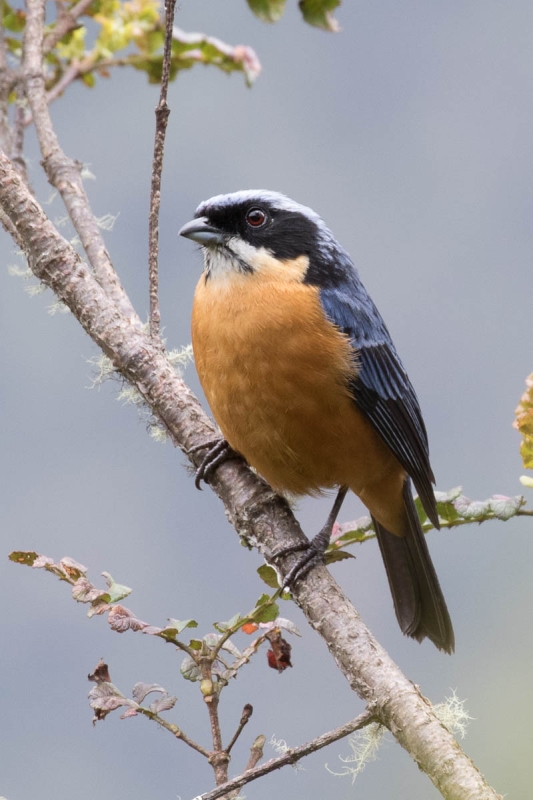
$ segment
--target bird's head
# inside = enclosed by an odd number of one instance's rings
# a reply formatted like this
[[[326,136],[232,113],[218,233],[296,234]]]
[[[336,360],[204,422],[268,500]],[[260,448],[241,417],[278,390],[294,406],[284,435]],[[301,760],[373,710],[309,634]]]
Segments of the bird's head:
[[[183,226],[179,233],[201,245],[204,251],[206,280],[233,280],[236,275],[281,280],[294,280],[324,286],[339,279],[339,273],[351,262],[322,220],[314,211],[291,200],[280,193],[263,190],[248,190],[214,197],[200,204],[192,221]]]

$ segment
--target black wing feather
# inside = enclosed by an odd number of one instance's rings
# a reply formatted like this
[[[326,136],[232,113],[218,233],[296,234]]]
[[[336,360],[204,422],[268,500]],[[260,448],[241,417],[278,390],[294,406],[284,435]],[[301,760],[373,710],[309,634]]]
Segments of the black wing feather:
[[[320,292],[321,302],[330,320],[349,336],[353,344],[358,372],[350,387],[357,406],[365,414],[412,479],[428,517],[435,526],[440,527],[433,490],[434,476],[430,465],[427,434],[416,394],[381,316],[352,267],[354,271],[345,277],[342,285],[323,287]]]

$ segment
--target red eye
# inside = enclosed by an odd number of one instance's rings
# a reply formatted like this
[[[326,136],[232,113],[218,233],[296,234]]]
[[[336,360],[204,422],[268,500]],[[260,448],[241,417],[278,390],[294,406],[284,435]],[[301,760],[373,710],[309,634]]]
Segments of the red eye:
[[[258,208],[254,208],[247,212],[246,220],[249,225],[254,228],[258,228],[264,225],[267,219],[266,215],[262,209]]]

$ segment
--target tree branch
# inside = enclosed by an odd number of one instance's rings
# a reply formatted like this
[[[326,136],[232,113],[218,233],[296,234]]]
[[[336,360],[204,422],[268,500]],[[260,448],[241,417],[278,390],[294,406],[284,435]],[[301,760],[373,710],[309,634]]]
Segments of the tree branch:
[[[70,9],[62,12],[59,16],[53,30],[45,36],[43,44],[43,54],[46,55],[58,44],[65,35],[79,26],[79,17],[83,15],[94,0],[80,0]]]
[[[227,747],[225,749],[226,753],[229,755],[233,747],[253,713],[253,708],[250,704],[246,704],[243,709],[238,727],[235,733]]]
[[[186,384],[178,377],[169,361],[147,336],[124,315],[100,285],[72,247],[59,234],[30,193],[6,156],[0,152],[0,205],[17,230],[32,270],[71,310],[88,333],[126,379],[135,385],[155,415],[165,427],[176,445],[187,451],[214,436],[215,428]],[[431,705],[412,682],[406,678],[365,626],[325,567],[318,567],[294,588],[293,596],[310,623],[322,637],[353,690],[367,703],[375,703],[374,716],[389,729],[447,800],[500,800],[436,715]],[[278,496],[238,458],[221,464],[211,481],[211,486],[224,503],[227,515],[241,538],[247,538],[268,560],[276,551],[302,541],[303,535],[286,502]],[[296,557],[291,555],[284,560],[281,571],[285,575]],[[201,456],[198,450],[190,456],[197,466]]]
[[[356,520],[338,523],[335,528],[335,533],[331,543],[334,545],[333,552],[343,550],[353,546],[376,538],[376,534],[370,517],[365,516]],[[482,512],[470,517],[459,517],[455,519],[448,520],[439,515],[440,523],[440,530],[453,529],[465,525],[480,524],[488,521],[503,520],[521,516],[533,516],[533,509],[518,508],[508,516],[499,516],[491,511]],[[430,521],[426,520],[420,524],[425,535],[436,528]],[[522,497],[523,503],[527,502]]]
[[[62,151],[51,121],[45,89],[45,79],[42,62],[43,35],[45,16],[45,0],[27,0],[27,12],[23,51],[23,71],[26,95],[29,102],[43,160],[43,165],[49,181],[59,192],[97,278],[101,285],[130,324],[140,327],[141,323],[122,286],[112,265],[82,183],[80,163],[67,157]]]
[[[191,739],[176,725],[167,721],[166,719],[144,707],[139,706],[136,711],[149,719],[153,720],[173,734],[175,738],[180,740],[199,753],[208,759],[211,757],[212,753]]]
[[[49,105],[59,97],[68,87],[72,83],[82,74],[82,62],[72,61],[56,84],[46,93],[46,102]],[[30,114],[26,119],[26,125],[33,123],[33,118]]]
[[[267,738],[263,735],[258,735],[252,744],[250,750],[250,755],[244,772],[248,772],[254,769],[259,761],[263,756],[264,746]]]
[[[353,720],[338,728],[322,735],[303,745],[289,749],[284,755],[270,760],[258,767],[246,770],[242,775],[228,781],[215,789],[196,798],[193,800],[216,800],[232,790],[238,789],[250,782],[286,765],[292,765],[304,757],[319,750],[376,721],[371,710],[364,712]]]

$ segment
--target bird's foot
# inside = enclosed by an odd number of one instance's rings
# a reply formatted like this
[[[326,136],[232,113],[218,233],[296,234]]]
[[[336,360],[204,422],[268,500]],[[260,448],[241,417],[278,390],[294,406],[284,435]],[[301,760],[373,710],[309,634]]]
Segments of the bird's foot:
[[[302,552],[297,561],[291,568],[283,580],[282,589],[286,589],[291,588],[294,583],[305,576],[314,567],[323,562],[324,554],[329,542],[329,532],[327,538],[326,545],[324,548],[321,538],[322,530],[317,536],[310,541],[305,542],[282,549],[273,554],[271,560],[276,560],[296,552]]]
[[[200,465],[195,472],[195,485],[197,489],[201,490],[201,485],[202,480],[208,484],[210,477],[220,464],[229,459],[237,457],[236,453],[225,439],[218,437],[195,446],[189,450],[187,454],[190,455],[203,449],[207,451]]]
[[[296,563],[289,571],[283,580],[282,589],[290,588],[296,581],[302,578],[313,568],[323,562],[324,556],[330,542],[333,527],[347,492],[347,487],[341,486],[325,525],[311,541],[302,542],[279,550],[272,555],[271,560],[275,560],[296,552],[303,551]]]

